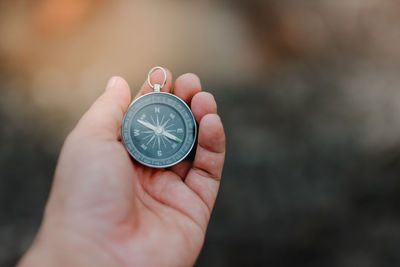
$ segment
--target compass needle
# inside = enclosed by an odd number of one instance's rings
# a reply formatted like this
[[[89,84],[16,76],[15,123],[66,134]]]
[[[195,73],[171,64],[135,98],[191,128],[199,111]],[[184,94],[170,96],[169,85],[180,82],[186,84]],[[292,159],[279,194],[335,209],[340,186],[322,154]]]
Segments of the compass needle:
[[[164,130],[163,135],[171,139],[180,143],[183,141],[179,138],[165,131]]]
[[[139,123],[148,128],[153,130],[154,131],[156,130],[156,126],[153,125],[147,122],[143,121],[139,119],[140,120],[137,120]]]

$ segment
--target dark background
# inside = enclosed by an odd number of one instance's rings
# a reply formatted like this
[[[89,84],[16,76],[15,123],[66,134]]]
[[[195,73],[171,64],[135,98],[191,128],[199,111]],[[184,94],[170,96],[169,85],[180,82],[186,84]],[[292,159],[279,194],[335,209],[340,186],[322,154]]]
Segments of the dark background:
[[[57,157],[65,137],[82,114],[103,90],[107,79],[116,73],[123,76],[130,82],[133,93],[137,92],[151,66],[161,65],[170,69],[175,77],[185,72],[195,72],[201,77],[204,89],[215,95],[227,135],[227,156],[220,192],[197,266],[400,266],[400,89],[400,4],[395,0],[299,1],[178,1],[129,1],[59,0],[15,1],[0,1],[0,266],[13,266],[31,243],[39,226],[43,210],[50,188]]]

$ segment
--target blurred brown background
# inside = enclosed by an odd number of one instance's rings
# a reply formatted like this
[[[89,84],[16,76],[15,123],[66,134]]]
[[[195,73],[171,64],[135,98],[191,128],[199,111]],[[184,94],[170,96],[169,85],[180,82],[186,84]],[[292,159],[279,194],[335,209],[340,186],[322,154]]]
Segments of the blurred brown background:
[[[138,91],[151,67],[161,65],[170,69],[175,77],[186,72],[195,72],[201,77],[204,90],[212,92],[216,97],[227,134],[228,150],[221,190],[197,266],[400,266],[400,76],[400,2],[393,0],[290,1],[286,0],[155,1],[55,0],[2,0],[0,6],[0,266],[12,266],[29,246],[38,228],[49,190],[58,154],[64,139],[82,114],[103,90],[108,77],[118,74],[128,79],[134,94]]]

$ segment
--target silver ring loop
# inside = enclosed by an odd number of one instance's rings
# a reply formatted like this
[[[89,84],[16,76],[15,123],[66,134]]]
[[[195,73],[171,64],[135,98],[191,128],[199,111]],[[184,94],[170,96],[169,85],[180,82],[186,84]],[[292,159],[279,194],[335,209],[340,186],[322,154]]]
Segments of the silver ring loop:
[[[155,88],[155,84],[154,86],[151,82],[151,75],[155,70],[159,69],[163,71],[164,75],[164,79],[161,85],[160,84],[160,88],[164,87],[166,83],[167,79],[167,74],[166,70],[163,67],[157,66],[155,67],[154,67],[149,71],[147,81],[150,87],[153,89]]]

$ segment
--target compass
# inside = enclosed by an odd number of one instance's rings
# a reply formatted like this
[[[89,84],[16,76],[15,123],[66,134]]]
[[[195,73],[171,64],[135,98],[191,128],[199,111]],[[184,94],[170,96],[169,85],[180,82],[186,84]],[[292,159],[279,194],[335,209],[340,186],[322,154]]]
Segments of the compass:
[[[124,117],[122,128],[122,136],[125,146],[132,157],[142,164],[151,167],[160,168],[164,168],[172,166],[180,162],[189,154],[193,147],[197,136],[197,127],[195,119],[190,109],[186,103],[178,97],[173,94],[159,91],[165,85],[167,77],[166,72],[162,67],[155,67],[148,73],[148,83],[154,90],[154,92],[143,95],[131,103]],[[160,85],[151,83],[150,78],[151,73],[157,69],[161,69],[164,73],[164,82]]]

